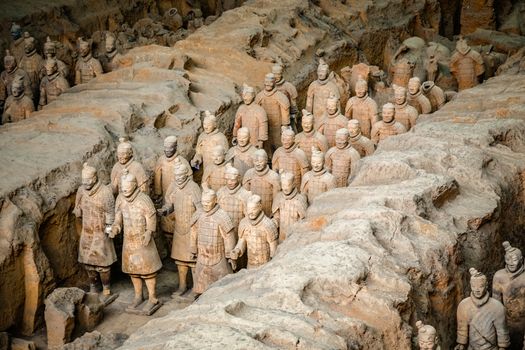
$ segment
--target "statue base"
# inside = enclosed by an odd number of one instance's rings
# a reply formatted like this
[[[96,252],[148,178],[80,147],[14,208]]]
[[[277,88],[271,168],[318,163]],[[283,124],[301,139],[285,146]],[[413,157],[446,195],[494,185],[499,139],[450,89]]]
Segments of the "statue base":
[[[127,313],[146,316],[149,316],[156,312],[163,304],[160,300],[157,304],[153,305],[150,307],[148,307],[148,302],[147,300],[135,308],[128,306],[125,310]]]

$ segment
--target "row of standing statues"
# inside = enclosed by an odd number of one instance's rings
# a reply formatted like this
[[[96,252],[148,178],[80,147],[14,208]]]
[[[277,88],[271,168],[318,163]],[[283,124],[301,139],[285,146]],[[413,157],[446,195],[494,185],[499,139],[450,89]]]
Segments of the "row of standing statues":
[[[258,268],[272,259],[279,244],[288,237],[294,224],[305,217],[308,206],[320,194],[334,188],[348,186],[361,158],[371,155],[378,144],[389,137],[409,131],[417,122],[419,114],[428,114],[441,108],[446,102],[445,92],[430,81],[422,83],[417,77],[408,77],[405,86],[395,85],[393,102],[383,105],[380,113],[376,102],[368,95],[368,81],[359,78],[354,85],[355,96],[349,98],[342,112],[341,107],[341,93],[326,63],[321,60],[317,72],[318,79],[311,83],[307,93],[306,107],[301,112],[301,133],[296,133],[298,116],[297,91],[291,83],[284,80],[282,66],[276,64],[265,78],[263,91],[257,93],[251,86],[244,86],[242,93],[243,104],[239,107],[234,121],[232,147],[223,133],[217,129],[217,118],[207,111],[203,123],[203,132],[198,138],[194,157],[189,161],[178,153],[176,136],[169,136],[164,141],[164,154],[158,159],[153,179],[149,178],[142,164],[134,158],[132,143],[122,138],[117,150],[117,161],[111,173],[111,183],[108,187],[100,182],[95,168],[85,164],[82,173],[82,184],[76,196],[75,215],[83,219],[78,261],[86,267],[93,293],[100,280],[102,287],[101,298],[106,301],[114,299],[110,286],[110,267],[118,259],[112,239],[123,233],[122,271],[130,275],[136,294],[127,311],[139,311],[149,315],[162,305],[156,295],[156,275],[163,266],[154,239],[159,226],[171,244],[171,257],[178,267],[179,285],[173,296],[198,296],[217,280],[242,268]],[[510,341],[507,323],[511,326],[511,334],[521,327],[518,337],[523,337],[525,306],[522,295],[516,292],[524,289],[523,258],[520,251],[506,243],[506,269],[499,271],[494,278],[493,298],[489,298],[486,277],[472,269],[472,294],[458,306],[458,349],[488,349],[509,348]],[[420,348],[425,349],[438,349],[436,331],[432,326],[418,323]],[[202,181],[200,186],[193,179],[193,169],[202,169]],[[507,254],[517,261],[513,265],[507,261]],[[143,297],[144,283],[148,292],[147,302]],[[190,273],[193,288],[190,292]]]

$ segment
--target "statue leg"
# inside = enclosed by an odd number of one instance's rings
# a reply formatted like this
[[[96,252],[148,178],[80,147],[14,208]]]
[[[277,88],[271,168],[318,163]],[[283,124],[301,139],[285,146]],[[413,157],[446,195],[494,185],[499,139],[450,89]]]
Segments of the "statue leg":
[[[173,295],[174,296],[179,296],[183,294],[187,291],[188,287],[187,286],[187,276],[189,268],[188,266],[180,264],[177,264],[178,273],[179,279],[179,286],[177,290]]]
[[[90,292],[93,293],[97,293],[97,287],[96,287],[98,280],[98,274],[96,270],[89,268],[87,268],[87,272],[90,283]]]
[[[148,300],[148,304],[152,305],[156,305],[159,301],[156,296],[156,277],[155,277],[144,279],[148,290],[148,296],[149,294]]]
[[[141,304],[143,300],[142,290],[143,286],[142,284],[142,280],[140,277],[132,276],[131,275],[131,279],[134,287],[135,295],[134,299],[131,305],[131,307],[135,308]]]
[[[104,271],[106,272],[101,272],[99,273],[103,288],[103,295],[109,295],[111,294],[110,285],[111,272],[109,271]]]

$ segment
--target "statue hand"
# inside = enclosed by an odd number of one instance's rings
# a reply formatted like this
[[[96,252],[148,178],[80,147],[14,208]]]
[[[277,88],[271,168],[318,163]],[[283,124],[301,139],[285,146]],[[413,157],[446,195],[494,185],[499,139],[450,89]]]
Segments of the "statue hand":
[[[233,271],[234,269],[234,272],[237,268],[236,260],[234,259],[228,259],[228,261],[230,264],[232,268]]]
[[[237,145],[238,141],[237,142],[237,137],[233,137],[232,140],[232,145],[235,146]]]
[[[112,230],[112,226],[110,225],[106,225],[105,228],[104,233],[108,235],[109,236],[111,236]]]
[[[201,162],[201,160],[197,158],[193,158],[190,163],[191,167],[198,169],[199,169]]]
[[[257,147],[255,148],[262,149],[263,147],[263,141],[258,141],[255,146]]]
[[[119,232],[119,228],[115,226],[112,226],[111,229],[111,231],[109,235],[110,238],[114,238]]]
[[[237,248],[233,249],[230,253],[230,256],[231,260],[237,260],[240,254],[240,250]]]
[[[166,216],[167,214],[167,209],[165,208],[159,208],[161,209],[157,209],[157,214],[160,216]]]
[[[465,346],[461,344],[457,344],[455,348],[453,349],[456,350],[464,350],[465,348]]]
[[[147,246],[149,243],[152,237],[152,232],[148,230],[146,230],[144,236],[144,238],[142,244],[143,246]]]

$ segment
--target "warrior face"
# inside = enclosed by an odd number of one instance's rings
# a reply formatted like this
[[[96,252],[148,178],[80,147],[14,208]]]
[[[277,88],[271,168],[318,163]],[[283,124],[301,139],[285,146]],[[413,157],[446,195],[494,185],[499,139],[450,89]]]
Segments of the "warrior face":
[[[212,158],[215,165],[219,165],[223,163],[225,158],[224,149],[220,146],[216,147],[215,147],[212,152]]]
[[[13,58],[15,57],[6,57],[4,60],[4,66],[7,72],[10,73],[14,71],[16,69],[17,65],[16,60]]]
[[[208,194],[204,193],[202,197],[202,206],[204,211],[207,212],[211,211],[215,206],[216,204],[216,196],[213,192],[213,194]]]
[[[326,110],[330,115],[334,115],[338,110],[338,101],[335,99],[334,99],[331,98],[327,100]]]
[[[248,105],[252,103],[255,97],[255,93],[251,91],[242,93],[242,98],[245,104]]]
[[[270,77],[268,75],[265,79],[264,84],[266,92],[267,91],[271,91],[274,89],[275,85],[275,78],[274,76]]]
[[[233,174],[227,173],[225,176],[228,189],[233,190],[239,185],[239,177],[241,177],[237,174]]]
[[[245,131],[241,132],[239,129],[237,136],[238,145],[242,147],[248,145],[250,138],[249,132]]]
[[[312,168],[315,172],[317,172],[321,171],[324,167],[324,157],[322,156],[312,156],[311,160],[311,164]]]
[[[295,186],[294,177],[292,176],[282,176],[281,179],[281,184],[282,190],[285,195],[289,195],[294,190]]]
[[[523,263],[523,259],[522,254],[515,252],[513,253],[509,253],[505,254],[505,260],[506,266],[509,272],[513,273],[517,271],[522,267]]]
[[[187,180],[188,176],[188,174],[183,172],[178,172],[180,173],[175,173],[175,181],[177,184],[178,185],[182,185]]]
[[[395,103],[399,105],[401,105],[405,103],[406,99],[406,89],[402,88],[400,88],[395,90]]]
[[[254,157],[254,167],[256,170],[257,171],[262,171],[266,168],[268,160],[267,156],[261,155],[263,154],[259,154]]]
[[[486,294],[487,290],[487,283],[486,279],[482,278],[478,278],[480,279],[471,279],[470,283],[471,289],[473,296],[479,299],[481,299]]]
[[[387,106],[383,108],[382,114],[382,118],[384,122],[389,123],[393,121],[395,116],[395,109],[391,107]]]
[[[420,83],[418,79],[410,79],[408,85],[408,89],[409,93],[413,95],[418,93],[420,89]]]
[[[24,88],[22,83],[16,82],[17,83],[13,83],[11,88],[13,96],[16,97],[18,97],[22,95],[24,91]]]
[[[173,142],[175,143],[164,144],[164,153],[167,158],[169,158],[173,156],[176,153],[177,149],[177,142]]]
[[[336,142],[336,147],[339,149],[344,149],[348,144],[348,134],[336,134],[335,140]]]
[[[130,149],[124,149],[122,150],[118,150],[117,153],[117,158],[119,163],[123,165],[127,163],[131,158],[133,154],[132,150]]]
[[[317,70],[317,76],[319,80],[325,80],[328,76],[328,67],[323,65],[322,66],[320,65]]]
[[[126,197],[130,197],[135,191],[137,187],[137,183],[134,181],[122,181],[121,190],[122,194]]]
[[[260,202],[250,201],[248,201],[247,206],[247,212],[249,219],[254,220],[258,217],[262,210],[262,206]]]
[[[213,132],[216,128],[216,122],[211,118],[205,118],[203,122],[203,127],[204,131],[208,134]]]
[[[313,118],[308,115],[309,116],[303,116],[301,126],[302,124],[303,131],[307,133],[311,132],[313,128]]]
[[[368,88],[366,82],[362,81],[364,82],[360,82],[356,83],[356,85],[355,89],[357,97],[363,97],[366,95]]]
[[[90,52],[90,48],[88,43],[86,42],[82,42],[79,47],[79,52],[82,57],[86,57]]]
[[[283,146],[285,149],[289,149],[290,148],[294,145],[295,139],[294,135],[289,133],[283,133],[281,139]]]
[[[91,190],[97,182],[97,176],[95,175],[93,176],[85,176],[87,177],[82,176],[82,184],[87,191]]]

